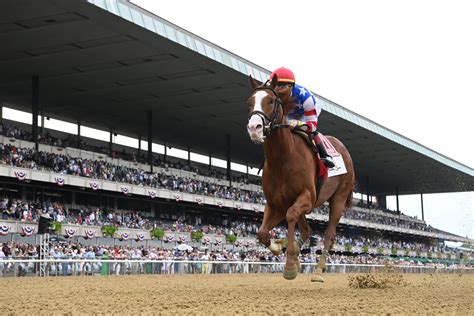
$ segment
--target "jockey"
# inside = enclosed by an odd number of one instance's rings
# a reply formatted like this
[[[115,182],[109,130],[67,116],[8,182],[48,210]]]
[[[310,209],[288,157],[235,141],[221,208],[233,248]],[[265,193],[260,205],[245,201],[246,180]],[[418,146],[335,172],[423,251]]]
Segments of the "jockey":
[[[320,158],[327,167],[331,168],[335,166],[332,157],[327,152],[317,131],[318,119],[322,108],[320,102],[309,90],[302,86],[295,83],[295,77],[293,72],[289,69],[282,67],[272,72],[270,76],[270,82],[276,74],[277,76],[277,85],[275,89],[279,93],[281,93],[288,89],[293,97],[294,98],[295,106],[294,110],[287,114],[287,121],[291,128],[299,127],[305,125],[310,127],[305,129],[314,135]]]

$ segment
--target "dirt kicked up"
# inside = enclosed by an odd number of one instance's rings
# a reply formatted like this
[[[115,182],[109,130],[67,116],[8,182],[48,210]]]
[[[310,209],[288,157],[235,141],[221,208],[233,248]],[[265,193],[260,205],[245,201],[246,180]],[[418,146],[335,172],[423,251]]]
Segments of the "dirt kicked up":
[[[255,315],[278,314],[307,314],[342,313],[441,314],[472,315],[474,308],[474,275],[412,274],[403,275],[405,284],[385,289],[357,289],[350,287],[347,274],[326,274],[326,284],[310,282],[310,275],[301,274],[293,281],[285,281],[281,274],[245,275],[164,275],[142,276],[18,278],[0,279],[0,309],[3,315],[18,314],[139,314],[192,314],[196,315],[223,314],[250,314]]]

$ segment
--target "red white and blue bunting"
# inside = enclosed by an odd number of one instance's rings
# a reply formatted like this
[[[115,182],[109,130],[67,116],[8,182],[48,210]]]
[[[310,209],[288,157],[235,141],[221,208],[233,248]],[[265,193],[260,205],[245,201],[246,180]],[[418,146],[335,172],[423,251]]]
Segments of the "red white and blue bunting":
[[[218,207],[222,208],[223,206],[223,202],[221,201],[217,201],[217,203]]]
[[[222,240],[220,239],[214,239],[214,245],[217,246],[218,246],[222,244]]]
[[[23,171],[14,171],[15,177],[20,181],[22,181],[26,179],[27,177],[27,172]]]
[[[99,188],[99,184],[96,182],[91,182],[93,181],[89,182],[89,184],[90,188],[94,191],[97,191]]]
[[[54,180],[57,185],[58,183],[58,186],[63,186],[65,184],[66,180],[64,177],[58,176],[53,178],[55,179]]]
[[[77,229],[75,228],[66,228],[65,231],[65,237],[67,238],[71,238],[76,235],[77,231]]]
[[[120,187],[122,193],[124,193],[124,195],[129,195],[130,193],[130,189],[127,187]]]
[[[236,240],[235,242],[235,246],[240,247],[242,246],[242,241],[240,240]]]
[[[148,190],[147,192],[149,197],[153,199],[157,197],[157,195],[155,191],[152,191]]]
[[[9,231],[10,233],[11,226],[9,225],[1,225],[0,228],[0,235],[3,236],[8,235]]]
[[[21,235],[23,236],[27,236],[25,237],[31,236],[33,235],[35,231],[35,227],[31,226],[21,226],[22,230]]]
[[[235,205],[238,210],[240,210],[242,208],[242,204],[237,204]]]
[[[174,238],[174,237],[170,235],[166,235],[164,239],[165,242],[168,243],[173,242]]]
[[[173,197],[178,203],[181,199],[181,195],[179,194],[174,194]]]
[[[136,238],[134,239],[138,242],[142,242],[145,238],[145,237],[144,233],[136,233]]]
[[[186,241],[186,237],[182,235],[180,235],[179,238],[179,242],[181,243],[185,243]]]
[[[252,207],[254,211],[258,211],[259,209],[259,207],[255,205]]]
[[[209,237],[203,237],[202,242],[202,244],[206,245],[210,244],[211,240]]]
[[[85,239],[91,239],[95,237],[95,231],[93,230],[85,230],[85,231],[84,235]]]
[[[203,205],[203,198],[197,197],[196,196],[195,201],[196,201],[198,205]]]
[[[130,236],[129,235],[127,232],[120,232],[119,235],[119,239],[123,241],[124,241],[128,240]]]

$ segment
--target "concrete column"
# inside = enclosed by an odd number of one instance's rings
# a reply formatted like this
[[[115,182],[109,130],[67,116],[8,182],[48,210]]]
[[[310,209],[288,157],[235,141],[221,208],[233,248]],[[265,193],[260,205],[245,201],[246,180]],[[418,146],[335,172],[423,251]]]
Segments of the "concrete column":
[[[188,148],[188,166],[190,166],[191,160],[191,152],[189,146]]]
[[[422,218],[423,222],[425,220],[424,217],[424,206],[423,197],[423,193],[420,194],[421,202],[421,206]]]
[[[376,197],[378,205],[382,208],[386,209],[386,196],[384,195],[377,195]]]
[[[32,117],[33,115],[32,122],[32,132],[33,140],[35,144],[35,149],[37,152],[39,148],[38,141],[38,114],[39,92],[39,79],[36,75],[32,77]]]
[[[73,208],[76,208],[76,192],[72,191],[71,198],[72,199],[71,204]]]
[[[366,190],[367,202],[367,206],[371,205],[369,203],[369,178],[367,175],[366,180]]]
[[[45,129],[44,125],[45,127],[44,120],[45,122],[44,117],[44,112],[42,108],[41,109],[41,137],[44,137],[44,127]]]
[[[113,132],[111,128],[109,131],[109,153],[110,157],[113,157]]]
[[[232,183],[231,170],[231,145],[230,134],[226,134],[226,151],[227,169],[227,180],[229,181],[229,185],[233,184]]]
[[[22,186],[22,202],[27,202],[26,186]]]
[[[147,157],[147,161],[150,166],[150,172],[153,172],[153,162],[152,147],[153,139],[152,141],[153,135],[152,131],[153,127],[153,119],[152,114],[153,114],[151,110],[147,111],[147,138],[148,146]]]
[[[141,151],[141,137],[143,136],[139,135],[138,138],[138,146],[137,153],[137,157],[140,157]],[[137,160],[138,162],[138,159]]]
[[[77,122],[77,146],[80,150],[81,148],[81,122],[79,119]]]
[[[165,140],[164,145],[164,163],[167,163],[167,150],[168,150],[167,146],[167,142]]]
[[[399,195],[398,184],[396,187],[396,206],[398,215],[400,216],[399,201]]]

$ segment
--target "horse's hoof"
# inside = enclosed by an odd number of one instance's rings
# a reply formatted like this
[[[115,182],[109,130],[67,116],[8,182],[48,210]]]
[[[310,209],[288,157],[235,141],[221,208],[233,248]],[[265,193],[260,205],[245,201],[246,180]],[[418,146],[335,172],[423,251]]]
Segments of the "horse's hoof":
[[[293,269],[295,270],[288,271],[285,269],[283,273],[284,278],[287,280],[291,280],[295,279],[298,273],[297,269]]]
[[[316,272],[315,273],[311,279],[311,282],[317,282],[324,283],[325,281],[323,277],[322,278],[323,270],[322,268],[317,268]]]
[[[315,275],[311,278],[311,282],[315,282],[324,283],[325,281],[323,277],[321,276],[323,275],[317,274]]]

